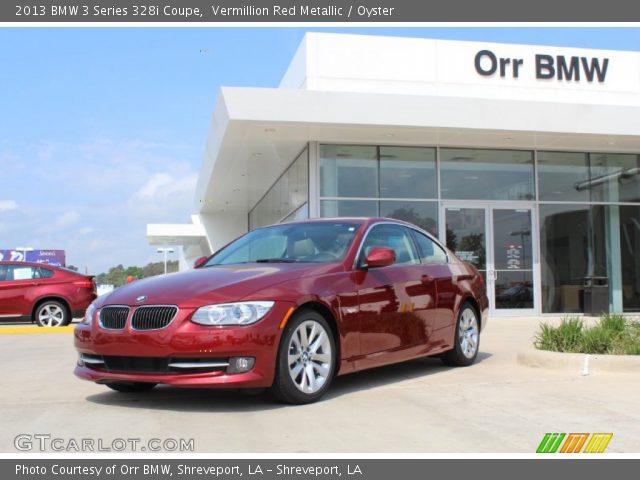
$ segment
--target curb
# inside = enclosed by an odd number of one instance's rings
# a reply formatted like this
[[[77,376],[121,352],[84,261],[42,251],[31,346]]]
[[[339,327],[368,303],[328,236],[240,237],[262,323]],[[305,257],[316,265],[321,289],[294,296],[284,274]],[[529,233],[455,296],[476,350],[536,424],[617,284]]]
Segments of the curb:
[[[640,356],[632,355],[616,355],[594,354],[568,353],[545,351],[531,349],[517,354],[517,363],[523,365],[535,368],[543,368],[567,371],[571,371],[583,376],[601,372],[634,373],[640,373]]]
[[[52,334],[69,333],[74,331],[75,325],[69,325],[62,327],[39,327],[35,326],[19,327],[8,327],[0,328],[0,335],[10,335],[33,334]]]

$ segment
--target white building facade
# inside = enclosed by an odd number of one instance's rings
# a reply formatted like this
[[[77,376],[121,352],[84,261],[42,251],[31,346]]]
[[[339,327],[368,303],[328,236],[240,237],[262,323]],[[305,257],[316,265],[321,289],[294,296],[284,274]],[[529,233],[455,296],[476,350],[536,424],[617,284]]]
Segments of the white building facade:
[[[216,106],[195,196],[197,213],[187,225],[148,225],[149,243],[183,245],[184,265],[215,250],[250,229],[291,219],[334,216],[387,216],[411,221],[441,238],[457,255],[475,264],[485,274],[493,314],[581,313],[585,307],[585,284],[607,285],[609,310],[616,312],[640,312],[640,199],[640,53],[554,47],[335,34],[309,33],[305,37],[277,89],[223,87]]]

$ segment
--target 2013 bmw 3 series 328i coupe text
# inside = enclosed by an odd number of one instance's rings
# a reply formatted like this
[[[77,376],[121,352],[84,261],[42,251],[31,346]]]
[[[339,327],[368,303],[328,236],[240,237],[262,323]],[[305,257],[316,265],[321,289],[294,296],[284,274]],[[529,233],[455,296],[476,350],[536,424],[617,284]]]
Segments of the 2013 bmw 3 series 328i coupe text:
[[[488,304],[484,280],[474,267],[461,261],[430,235],[410,224],[382,218],[338,218],[285,223],[253,230],[219,250],[208,259],[200,259],[193,270],[132,282],[93,302],[75,331],[75,345],[80,355],[74,372],[78,377],[105,385],[117,391],[134,392],[149,390],[158,384],[188,387],[271,388],[277,397],[288,403],[310,403],[324,395],[334,376],[424,356],[440,355],[445,364],[463,366],[473,364],[478,352],[480,331],[486,325]]]

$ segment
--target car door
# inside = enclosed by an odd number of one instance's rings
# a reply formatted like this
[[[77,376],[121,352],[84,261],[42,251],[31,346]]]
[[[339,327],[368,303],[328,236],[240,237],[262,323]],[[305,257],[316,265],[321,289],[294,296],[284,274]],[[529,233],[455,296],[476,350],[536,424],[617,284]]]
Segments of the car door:
[[[400,225],[383,223],[374,225],[363,239],[358,258],[354,278],[358,294],[359,311],[360,353],[366,355],[393,350],[398,350],[422,343],[426,343],[428,336],[425,326],[428,315],[427,310],[434,308],[434,295],[426,294],[427,288],[421,279],[422,268],[414,242],[408,229]],[[375,247],[390,247],[396,252],[396,262],[390,266],[375,268],[367,268],[365,260],[368,253]]]
[[[433,333],[431,339],[433,343],[439,341],[433,337],[439,335],[434,332],[450,327],[455,321],[453,309],[458,288],[453,283],[446,252],[438,243],[428,236],[416,230],[411,230],[416,243],[423,268],[423,278],[433,287],[430,291],[435,297],[435,306],[434,313],[430,318],[430,328]]]
[[[33,282],[33,277],[35,269],[31,266],[18,264],[6,264],[1,267],[7,267],[0,270],[0,317],[9,318],[29,315],[31,312],[31,291],[34,287]]]

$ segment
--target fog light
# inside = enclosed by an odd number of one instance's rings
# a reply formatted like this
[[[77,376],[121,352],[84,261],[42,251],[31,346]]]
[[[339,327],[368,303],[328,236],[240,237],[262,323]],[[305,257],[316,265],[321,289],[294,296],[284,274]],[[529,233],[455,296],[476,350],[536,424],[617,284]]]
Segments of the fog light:
[[[252,369],[255,363],[255,358],[251,357],[232,357],[229,361],[229,365],[227,368],[227,373],[230,374],[241,373],[246,372]]]

